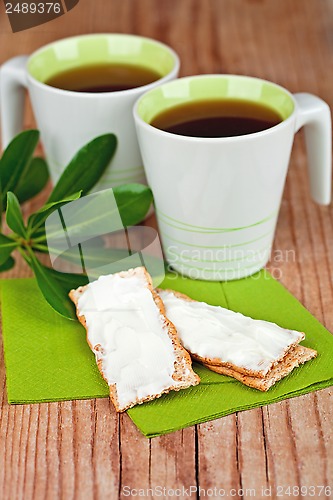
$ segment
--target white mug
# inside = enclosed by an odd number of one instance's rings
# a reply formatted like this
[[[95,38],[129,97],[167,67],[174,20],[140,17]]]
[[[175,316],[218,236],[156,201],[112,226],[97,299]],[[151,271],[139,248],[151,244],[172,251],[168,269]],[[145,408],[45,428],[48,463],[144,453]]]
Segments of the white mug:
[[[115,133],[118,139],[117,149],[110,166],[96,186],[94,191],[129,182],[145,182],[144,171],[137,141],[132,113],[133,104],[144,92],[177,77],[179,69],[179,59],[176,53],[166,45],[151,39],[132,35],[114,34],[94,34],[68,38],[46,45],[29,56],[20,56],[10,60],[2,66],[0,74],[0,104],[3,148],[7,145],[15,135],[22,130],[24,106],[25,88],[28,88],[36,120],[41,136],[52,179],[55,183],[70,160],[82,146],[97,136],[110,132]],[[154,70],[160,74],[161,78],[147,85],[123,91],[96,93],[66,91],[44,84],[54,75],[75,67],[104,63],[115,63],[140,65]]]
[[[304,126],[308,157],[308,166],[312,198],[320,204],[329,204],[331,197],[331,121],[329,106],[316,96],[302,93],[293,95],[278,85],[256,78],[232,75],[203,75],[178,79],[145,93],[135,105],[134,114],[140,148],[148,182],[153,191],[157,218],[166,259],[176,271],[193,278],[212,280],[229,280],[241,278],[252,274],[264,267],[269,259],[295,132]],[[201,138],[178,135],[158,129],[150,124],[157,115],[174,106],[207,99],[243,99],[271,107],[281,115],[282,121],[276,125],[260,132],[234,137],[212,138]]]

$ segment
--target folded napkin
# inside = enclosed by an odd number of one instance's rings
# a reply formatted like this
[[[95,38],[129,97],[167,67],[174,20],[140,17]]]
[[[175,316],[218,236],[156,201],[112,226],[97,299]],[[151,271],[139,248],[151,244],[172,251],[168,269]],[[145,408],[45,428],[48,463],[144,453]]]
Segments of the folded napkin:
[[[333,336],[281,285],[263,270],[253,277],[231,282],[206,282],[168,275],[163,282],[163,287],[178,290],[197,300],[205,301],[213,305],[221,305],[255,318],[276,322],[280,326],[306,332],[306,340],[301,343],[318,351],[318,357],[295,370],[266,393],[249,388],[234,379],[215,373],[195,363],[194,368],[201,378],[201,385],[178,392],[172,392],[154,401],[135,407],[128,411],[129,416],[146,437],[153,437],[236,412],[272,403],[333,385]],[[3,330],[8,402],[17,404],[92,398],[108,396],[108,387],[101,377],[95,363],[94,357],[85,341],[85,331],[79,323],[64,319],[54,312],[43,299],[33,278],[1,281]]]

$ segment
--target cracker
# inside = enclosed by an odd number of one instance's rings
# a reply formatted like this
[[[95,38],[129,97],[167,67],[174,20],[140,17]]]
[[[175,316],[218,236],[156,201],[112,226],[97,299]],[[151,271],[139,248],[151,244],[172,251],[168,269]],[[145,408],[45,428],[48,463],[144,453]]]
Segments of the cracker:
[[[250,370],[242,366],[236,366],[229,362],[226,362],[219,358],[204,358],[193,352],[190,353],[193,359],[201,363],[208,368],[218,373],[233,377],[246,385],[262,391],[266,391],[279,380],[287,375],[295,368],[309,360],[314,358],[317,354],[315,350],[299,345],[299,342],[305,338],[304,333],[300,332],[296,341],[288,345],[283,351],[280,356],[273,360],[269,367],[264,370]],[[171,293],[176,297],[185,301],[196,302],[184,294],[171,290],[165,291]],[[180,328],[176,321],[176,327]],[[179,334],[181,338],[181,330]]]
[[[219,374],[229,376],[234,378],[246,385],[264,392],[268,391],[274,384],[291,373],[293,369],[317,356],[317,351],[300,345],[297,345],[291,349],[279,363],[271,369],[264,379],[262,378],[245,375],[237,371],[224,366],[218,366],[206,363],[203,363],[204,366],[213,371]]]
[[[109,384],[110,393],[110,397],[115,407],[117,412],[122,412],[138,404],[158,398],[163,394],[175,390],[185,389],[191,386],[197,385],[201,379],[193,372],[191,358],[187,351],[183,348],[179,340],[176,329],[172,323],[167,319],[163,302],[153,288],[151,278],[145,268],[141,267],[127,271],[116,273],[121,277],[128,277],[129,273],[135,274],[143,272],[147,286],[158,309],[161,321],[161,328],[169,337],[171,341],[175,357],[173,379],[174,383],[169,386],[159,393],[146,396],[141,398],[137,397],[125,406],[120,406],[117,390],[117,383]],[[89,285],[86,285],[75,290],[71,290],[69,296],[76,306],[76,311],[78,319],[87,331],[87,341],[96,358],[97,365],[104,379],[108,382],[103,367],[103,363],[100,353],[104,347],[99,344],[95,345],[91,345],[85,316],[80,314],[78,310],[78,302],[81,295],[85,293]]]

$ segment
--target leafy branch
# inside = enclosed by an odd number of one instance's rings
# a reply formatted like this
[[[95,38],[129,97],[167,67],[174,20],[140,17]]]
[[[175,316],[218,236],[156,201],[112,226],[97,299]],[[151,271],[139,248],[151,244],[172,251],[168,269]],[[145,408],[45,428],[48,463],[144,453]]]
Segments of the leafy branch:
[[[69,290],[88,283],[88,278],[85,274],[62,273],[42,264],[38,257],[38,253],[47,253],[48,249],[45,231],[45,222],[50,215],[61,207],[88,194],[104,173],[116,150],[117,140],[114,134],[106,134],[96,138],[80,149],[67,166],[53,189],[46,203],[25,220],[21,209],[21,205],[42,191],[46,185],[49,177],[46,163],[43,158],[33,156],[39,137],[38,130],[28,130],[18,135],[8,146],[0,160],[0,272],[7,271],[14,267],[15,263],[12,253],[17,250],[33,271],[38,285],[47,302],[60,314],[71,319],[75,318],[74,306],[68,298]],[[113,192],[124,227],[136,224],[144,218],[152,202],[152,193],[148,187],[138,184],[130,184],[113,188]],[[5,235],[2,231],[3,215],[6,211],[6,223],[11,232]],[[87,218],[89,222],[89,212]]]

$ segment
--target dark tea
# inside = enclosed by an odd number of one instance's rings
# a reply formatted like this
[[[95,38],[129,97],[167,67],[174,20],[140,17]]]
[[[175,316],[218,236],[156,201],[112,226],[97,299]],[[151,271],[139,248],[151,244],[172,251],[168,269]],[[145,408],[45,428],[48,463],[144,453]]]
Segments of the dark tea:
[[[131,89],[151,83],[161,78],[160,74],[154,70],[142,66],[129,64],[94,64],[73,68],[56,74],[51,78],[45,82],[46,84],[59,89],[80,92],[98,93],[105,92],[112,92]]]
[[[255,102],[237,99],[221,99],[217,100],[206,100],[190,102],[170,108],[159,114],[152,120],[151,125],[167,132],[184,136],[210,138],[215,138],[239,136],[255,133],[268,129],[278,124],[283,120],[279,113],[272,108]]]

